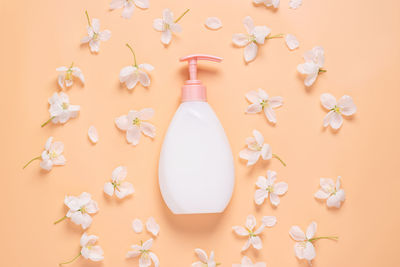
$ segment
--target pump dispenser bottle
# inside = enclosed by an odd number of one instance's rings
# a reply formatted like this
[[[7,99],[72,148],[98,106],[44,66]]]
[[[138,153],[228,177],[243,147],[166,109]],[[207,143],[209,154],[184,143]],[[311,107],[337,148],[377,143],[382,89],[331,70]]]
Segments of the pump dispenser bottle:
[[[195,54],[181,58],[180,61],[188,61],[190,79],[186,81],[182,88],[182,101],[171,122],[165,137],[161,152],[159,163],[159,185],[164,200],[171,211],[176,214],[216,213],[223,212],[230,201],[234,185],[234,167],[231,149],[223,128],[215,113],[207,102],[206,95],[206,88],[197,77],[197,60],[204,60],[221,62],[222,58],[206,55]]]

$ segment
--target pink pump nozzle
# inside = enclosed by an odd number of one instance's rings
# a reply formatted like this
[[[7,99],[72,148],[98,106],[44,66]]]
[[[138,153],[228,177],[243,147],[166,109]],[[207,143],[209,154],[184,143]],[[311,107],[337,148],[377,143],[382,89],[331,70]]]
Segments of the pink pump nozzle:
[[[182,88],[182,102],[195,101],[206,101],[206,87],[202,84],[200,80],[197,80],[197,60],[207,60],[217,62],[221,62],[222,58],[214,56],[199,54],[193,54],[180,58],[180,61],[188,61],[190,79],[186,81]]]

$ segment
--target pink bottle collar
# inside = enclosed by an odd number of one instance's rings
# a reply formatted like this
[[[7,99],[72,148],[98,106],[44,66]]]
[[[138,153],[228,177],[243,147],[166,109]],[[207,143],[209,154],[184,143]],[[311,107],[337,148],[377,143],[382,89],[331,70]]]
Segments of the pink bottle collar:
[[[181,98],[182,102],[196,101],[200,101],[207,102],[206,92],[206,88],[201,81],[197,79],[197,60],[207,60],[217,62],[221,62],[222,58],[214,56],[199,54],[193,54],[180,58],[180,61],[188,61],[190,79],[185,81],[184,85],[182,87],[182,94]]]

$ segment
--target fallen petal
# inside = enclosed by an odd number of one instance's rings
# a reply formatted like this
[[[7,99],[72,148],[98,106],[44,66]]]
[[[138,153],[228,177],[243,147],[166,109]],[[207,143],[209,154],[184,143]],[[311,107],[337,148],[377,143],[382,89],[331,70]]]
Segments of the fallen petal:
[[[206,27],[212,30],[216,30],[221,28],[222,27],[222,23],[220,19],[216,17],[210,17],[206,19],[205,23]]]
[[[293,50],[299,47],[299,42],[295,36],[291,34],[286,34],[285,39],[287,45],[290,50]]]
[[[88,135],[91,142],[95,144],[97,143],[99,139],[97,130],[94,126],[90,126],[88,131]]]
[[[143,224],[141,220],[136,218],[137,219],[134,219],[132,223],[132,227],[136,234],[137,233],[141,233],[143,229]]]

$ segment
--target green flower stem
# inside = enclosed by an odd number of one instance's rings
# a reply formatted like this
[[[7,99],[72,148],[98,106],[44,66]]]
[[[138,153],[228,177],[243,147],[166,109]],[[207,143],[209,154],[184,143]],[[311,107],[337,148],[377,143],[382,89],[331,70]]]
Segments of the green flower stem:
[[[137,67],[137,65],[136,56],[134,51],[132,47],[127,43],[126,44],[126,45],[131,51],[134,57],[134,66]]]
[[[91,28],[91,24],[89,16],[87,10],[85,10],[85,14],[87,18],[88,24]]]
[[[280,38],[284,37],[284,34],[276,34],[278,35],[268,36],[264,39],[267,39]]]
[[[276,154],[272,154],[272,158],[273,157],[277,159],[281,162],[284,167],[286,167],[287,166],[285,162],[277,155]]]
[[[65,216],[54,222],[53,224],[57,224],[62,221],[66,219],[67,218],[66,214]]]
[[[309,239],[308,241],[311,242],[321,239],[325,239],[338,240],[339,237],[337,236],[320,236],[322,237],[317,237]]]
[[[320,68],[319,71],[319,73],[327,72],[328,71],[322,68]]]
[[[186,16],[186,12],[187,14],[190,10],[191,9],[187,9],[183,14],[174,21],[174,23],[177,23],[185,14]]]
[[[48,124],[51,120],[55,118],[55,116],[53,116],[50,118],[45,122],[40,126],[43,127]]]
[[[72,68],[74,64],[74,62],[72,62],[69,68],[69,69],[73,69]]]
[[[79,254],[69,261],[61,263],[59,263],[60,266],[63,265],[71,263],[81,256],[81,252],[79,252]]]
[[[23,170],[24,169],[32,162],[36,160],[41,159],[41,156],[37,156],[39,157],[36,157],[32,159],[23,166]]]

